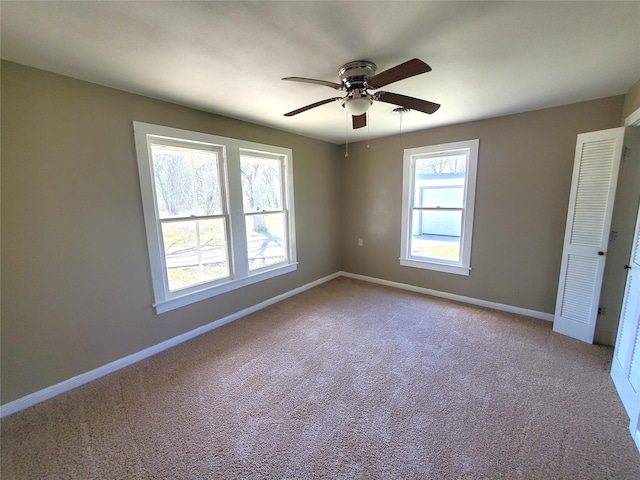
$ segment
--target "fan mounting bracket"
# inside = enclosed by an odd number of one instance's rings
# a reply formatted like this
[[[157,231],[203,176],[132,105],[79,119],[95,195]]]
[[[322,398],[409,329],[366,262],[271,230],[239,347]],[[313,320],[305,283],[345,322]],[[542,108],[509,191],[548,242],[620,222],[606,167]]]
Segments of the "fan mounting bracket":
[[[375,63],[364,60],[358,60],[344,64],[338,71],[338,75],[348,91],[355,88],[364,89],[366,88],[366,83],[367,79],[375,74],[377,67]]]

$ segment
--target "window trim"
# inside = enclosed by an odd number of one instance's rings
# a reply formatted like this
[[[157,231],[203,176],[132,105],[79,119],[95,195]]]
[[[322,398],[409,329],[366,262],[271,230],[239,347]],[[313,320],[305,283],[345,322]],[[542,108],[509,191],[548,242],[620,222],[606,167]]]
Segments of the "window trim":
[[[473,224],[479,143],[479,139],[405,149],[403,159],[402,223],[400,265],[468,276],[471,270],[471,251],[473,232]],[[414,208],[412,204],[415,187],[415,156],[429,154],[448,154],[462,150],[468,152],[464,188],[464,204],[462,209],[461,236],[461,257],[459,262],[438,261],[410,255],[410,246],[412,222],[411,218]]]
[[[287,273],[297,270],[292,153],[291,149],[174,128],[134,121],[133,124],[144,219],[147,241],[154,300],[152,305],[159,314]],[[229,263],[230,277],[197,284],[172,292],[168,289],[161,226],[157,206],[149,137],[159,137],[183,143],[202,144],[220,147],[222,180],[228,218]],[[248,270],[248,255],[246,248],[245,214],[243,209],[240,164],[241,150],[267,154],[282,159],[282,169],[283,209],[287,215],[286,227],[288,236],[288,261],[252,271]]]

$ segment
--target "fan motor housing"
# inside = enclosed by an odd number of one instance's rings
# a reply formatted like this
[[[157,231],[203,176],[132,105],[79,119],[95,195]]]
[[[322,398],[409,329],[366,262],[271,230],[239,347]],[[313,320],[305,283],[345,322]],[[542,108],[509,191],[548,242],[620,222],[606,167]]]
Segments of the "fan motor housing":
[[[355,88],[364,88],[367,79],[375,74],[377,67],[375,63],[364,60],[360,60],[347,63],[340,68],[338,72],[339,77],[348,90]]]

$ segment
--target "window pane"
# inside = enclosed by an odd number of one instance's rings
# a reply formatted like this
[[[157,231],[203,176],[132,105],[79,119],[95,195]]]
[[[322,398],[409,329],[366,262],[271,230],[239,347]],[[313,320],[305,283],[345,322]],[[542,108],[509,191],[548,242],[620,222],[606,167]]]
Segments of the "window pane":
[[[460,242],[462,211],[426,211],[414,210],[412,217],[412,233],[410,241],[410,255],[456,262],[460,261]]]
[[[218,173],[218,157],[216,153],[204,153],[199,152],[193,155],[193,168],[196,208],[195,215],[217,215],[223,213],[220,183]]]
[[[458,178],[437,179],[431,178],[426,179],[420,178],[416,179],[416,199],[415,207],[442,208],[462,208],[464,204],[464,173]]]
[[[152,152],[154,175],[157,197],[158,210],[161,218],[187,217],[193,215],[213,215],[222,213],[222,201],[220,183],[218,175],[218,156],[216,152],[205,152],[186,148],[152,145]]]
[[[246,215],[247,244],[249,261],[249,270],[255,270],[267,266],[283,262],[287,259],[287,250],[285,230],[285,213],[268,214]]]
[[[414,200],[413,205],[417,207],[442,208],[464,208],[464,187],[465,183],[466,155],[453,155],[441,157],[419,158],[415,159]]]
[[[243,206],[245,212],[267,211],[282,210],[282,190],[281,167],[281,160],[269,158],[261,158],[253,156],[243,156],[241,158],[242,185],[243,195]]]
[[[153,165],[158,209],[161,218],[166,218],[191,215],[194,211],[193,192],[192,188],[190,155],[184,151],[153,145],[152,150]]]
[[[223,219],[208,219],[206,220],[170,222],[162,224],[162,229],[169,288],[172,291],[200,283],[229,276],[229,270],[225,229]]]
[[[425,174],[440,174],[463,173],[466,171],[467,155],[463,154],[444,155],[440,154],[429,154],[425,155],[415,155],[415,169],[416,175]]]

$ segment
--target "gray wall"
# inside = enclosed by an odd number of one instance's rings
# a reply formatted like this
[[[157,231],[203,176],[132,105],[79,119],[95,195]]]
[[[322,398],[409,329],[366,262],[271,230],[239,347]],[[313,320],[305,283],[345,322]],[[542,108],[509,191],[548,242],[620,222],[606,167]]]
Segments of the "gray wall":
[[[338,146],[222,117],[37,70],[2,61],[2,191],[2,333],[1,338],[2,404],[88,371],[171,338],[335,272],[341,269],[339,225],[340,193],[340,159]],[[298,271],[157,316],[151,311],[152,292],[133,135],[134,120],[293,148],[298,266]]]
[[[349,157],[344,159],[342,189],[343,270],[354,273],[548,313],[554,312],[577,134],[619,126],[624,96],[619,96],[554,108],[399,135],[371,141],[370,149],[363,141],[349,146]],[[469,277],[399,266],[403,149],[464,140],[480,139],[471,270]],[[357,246],[357,238],[363,238],[364,246]]]

